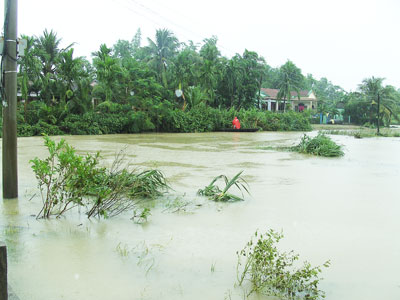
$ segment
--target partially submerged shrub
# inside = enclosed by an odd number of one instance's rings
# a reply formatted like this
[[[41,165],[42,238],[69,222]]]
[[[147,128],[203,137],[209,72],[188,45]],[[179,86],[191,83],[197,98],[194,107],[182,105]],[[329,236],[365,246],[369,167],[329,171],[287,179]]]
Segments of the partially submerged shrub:
[[[251,289],[248,295],[255,292],[269,296],[276,296],[284,300],[292,300],[296,299],[315,300],[321,299],[325,297],[324,292],[318,288],[322,267],[328,267],[330,264],[329,260],[322,265],[313,267],[309,262],[305,261],[302,267],[296,268],[295,263],[300,257],[292,251],[288,253],[279,251],[276,245],[284,236],[280,233],[271,230],[266,233],[259,235],[257,231],[254,236],[256,240],[250,240],[243,250],[237,252],[238,257],[237,272],[239,287],[243,284],[244,280],[249,280],[251,284]]]
[[[243,171],[241,171],[231,179],[224,175],[220,175],[214,178],[209,185],[204,188],[198,191],[198,195],[206,196],[210,199],[217,202],[221,201],[225,202],[230,201],[239,201],[243,200],[243,194],[242,189],[249,193],[248,189],[248,185],[246,181],[240,176]],[[242,198],[227,192],[229,189],[235,185],[242,193]],[[216,182],[221,179],[225,181],[225,187],[222,191],[216,184]]]
[[[121,167],[124,160],[124,155],[120,152],[114,161],[110,170],[105,170],[97,176],[94,183],[95,187],[95,192],[93,195],[93,203],[91,208],[88,212],[88,217],[95,216],[112,217],[133,208],[146,198],[152,198],[161,195],[164,190],[169,189],[164,176],[159,170],[150,170],[140,171],[134,170],[130,171],[125,167]]]
[[[353,135],[355,138],[359,139],[363,138],[362,137],[361,131],[355,131]]]
[[[299,144],[290,148],[291,151],[308,154],[327,157],[336,157],[345,155],[342,150],[340,145],[338,145],[327,136],[323,133],[319,133],[316,137],[312,138],[304,134]]]
[[[96,176],[100,170],[96,168],[99,157],[99,152],[94,155],[88,155],[84,157],[76,155],[75,150],[70,146],[63,139],[57,144],[47,136],[44,136],[45,145],[49,152],[49,157],[42,159],[36,158],[30,161],[32,164],[32,168],[38,181],[38,185],[43,201],[43,206],[37,217],[49,218],[52,215],[59,216],[68,210],[74,207],[83,205],[83,197],[91,193],[94,188],[92,184]]]
[[[145,198],[159,196],[163,190],[169,189],[164,176],[159,170],[129,171],[127,167],[122,167],[123,155],[118,154],[110,170],[99,166],[99,151],[94,155],[88,154],[84,157],[76,154],[74,149],[62,139],[58,144],[45,135],[44,139],[50,155],[44,159],[35,158],[31,161],[33,170],[37,179],[43,202],[43,206],[37,217],[48,218],[53,215],[60,216],[69,209],[78,206],[85,206],[89,207],[87,214],[89,218],[95,216],[112,217],[134,207]]]

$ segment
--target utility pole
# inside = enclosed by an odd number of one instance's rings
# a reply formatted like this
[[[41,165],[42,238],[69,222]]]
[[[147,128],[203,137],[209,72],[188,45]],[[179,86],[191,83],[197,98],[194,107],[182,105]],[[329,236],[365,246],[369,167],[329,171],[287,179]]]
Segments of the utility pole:
[[[0,242],[0,300],[7,300],[8,298],[8,293],[7,274],[7,251],[6,246],[4,242]]]
[[[5,0],[4,36],[4,46],[2,59],[3,65],[2,72],[3,80],[2,85],[3,96],[2,94],[3,115],[2,150],[2,171],[3,193],[3,198],[9,199],[18,197],[18,185],[17,162],[17,124],[16,120],[17,98],[17,0]]]
[[[377,104],[377,134],[379,137],[380,133],[380,122],[379,124],[380,118],[380,93],[378,90],[377,101],[378,101]]]

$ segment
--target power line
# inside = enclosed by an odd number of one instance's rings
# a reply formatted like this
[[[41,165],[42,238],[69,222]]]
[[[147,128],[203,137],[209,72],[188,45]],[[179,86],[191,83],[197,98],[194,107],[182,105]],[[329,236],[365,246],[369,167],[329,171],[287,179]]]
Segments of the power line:
[[[183,26],[173,21],[151,8],[136,0],[125,0],[127,1],[134,5],[143,12],[144,10],[160,19],[176,28],[178,28],[198,37],[203,41],[205,37],[197,33],[185,26]],[[142,16],[159,26],[164,27],[157,22],[142,13],[140,13],[136,10],[132,9],[132,7],[130,6],[124,6],[126,7],[133,12]],[[232,55],[236,52],[230,50],[219,43],[219,47],[223,49]],[[187,38],[189,40],[191,40],[191,37],[186,34],[181,32],[181,34]]]
[[[123,6],[127,9],[136,14],[147,19],[153,23],[161,27],[164,26],[162,25],[156,21],[141,13],[136,10],[135,11],[132,7],[119,2],[116,0],[112,0],[113,2],[117,3],[122,6]]]

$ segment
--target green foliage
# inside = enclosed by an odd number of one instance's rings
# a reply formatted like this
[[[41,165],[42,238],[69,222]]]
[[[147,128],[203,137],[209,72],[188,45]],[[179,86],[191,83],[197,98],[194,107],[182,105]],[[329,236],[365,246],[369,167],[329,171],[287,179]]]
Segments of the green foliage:
[[[116,158],[110,170],[99,166],[99,151],[94,155],[88,154],[84,157],[77,155],[75,150],[62,139],[59,143],[53,141],[46,135],[44,141],[50,155],[44,159],[36,158],[30,161],[34,172],[37,179],[43,202],[43,207],[36,217],[41,218],[49,218],[53,215],[58,217],[75,206],[89,206],[87,214],[89,218],[95,216],[112,217],[134,207],[145,198],[154,198],[169,188],[163,175],[159,170],[129,171],[127,167],[120,167],[124,157],[119,154]]]
[[[248,295],[254,292],[269,296],[276,296],[283,300],[298,300],[302,299],[307,300],[317,300],[325,297],[324,292],[317,287],[321,281],[320,274],[322,271],[322,266],[317,266],[313,267],[308,261],[304,262],[302,267],[296,269],[296,263],[299,259],[299,255],[291,251],[287,253],[279,251],[276,245],[284,236],[280,233],[271,230],[263,234],[255,233],[254,237],[256,241],[250,240],[242,250],[237,252],[238,258],[237,270],[238,284],[241,286],[245,280],[249,280],[252,287]],[[328,261],[323,264],[325,268],[329,266],[330,262]]]
[[[246,181],[240,176],[243,171],[242,171],[237,174],[231,179],[224,175],[220,175],[216,177],[212,180],[210,184],[203,189],[199,189],[197,193],[199,195],[205,196],[214,201],[219,202],[240,201],[244,200],[243,197],[243,192],[242,194],[242,198],[227,192],[231,187],[236,186],[242,193],[242,189],[249,193],[248,189],[248,185]],[[225,186],[222,191],[216,183],[216,182],[221,179],[225,182]]]
[[[148,221],[148,218],[151,214],[151,212],[149,208],[145,207],[145,208],[137,210],[134,210],[133,215],[134,216],[130,219],[132,220],[136,223],[138,224],[142,224]]]
[[[285,102],[292,98],[291,94],[292,90],[296,92],[299,100],[300,100],[300,90],[304,80],[303,74],[302,76],[301,71],[293,62],[289,60],[283,65],[282,65],[279,71],[279,91],[277,97],[284,100],[283,108],[284,112],[286,108]]]
[[[38,185],[43,201],[43,206],[37,217],[48,218],[52,215],[60,216],[66,211],[75,206],[83,206],[83,197],[90,193],[93,189],[93,182],[95,177],[100,170],[96,168],[99,157],[99,153],[83,157],[76,155],[75,150],[63,140],[58,143],[54,142],[47,136],[44,137],[45,145],[49,152],[49,156],[44,159],[36,158],[30,161],[32,164],[32,168],[38,181]]]
[[[339,135],[352,136],[356,138],[361,138],[378,137],[376,136],[383,137],[398,137],[400,136],[400,132],[398,130],[385,128],[381,131],[379,135],[376,134],[376,132],[373,127],[371,128],[367,128],[363,127],[358,130],[323,130],[322,133],[332,135]]]
[[[135,112],[125,106],[125,109],[122,105],[114,103],[112,112],[103,110],[104,106],[97,112],[88,112],[82,115],[76,115],[72,114],[68,115],[62,123],[61,127],[65,133],[77,135],[107,134],[118,133],[136,133],[154,130],[155,126],[144,112],[139,111]]]
[[[96,178],[94,183],[93,204],[91,208],[87,213],[89,218],[93,216],[102,216],[107,218],[115,216],[123,212],[134,208],[142,201],[146,198],[152,198],[161,195],[161,191],[168,189],[168,185],[163,174],[157,170],[148,170],[139,172],[136,170],[130,171],[126,168],[121,168],[122,157],[117,157],[110,171],[106,170]]]
[[[299,144],[290,148],[292,149],[290,150],[301,153],[327,157],[336,157],[343,156],[344,152],[341,150],[341,146],[338,145],[327,136],[322,133],[318,133],[317,137],[312,138],[304,134]]]

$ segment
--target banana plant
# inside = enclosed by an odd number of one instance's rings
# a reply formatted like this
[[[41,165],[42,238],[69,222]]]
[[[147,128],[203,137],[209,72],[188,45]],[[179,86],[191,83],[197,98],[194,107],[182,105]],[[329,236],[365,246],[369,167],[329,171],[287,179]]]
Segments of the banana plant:
[[[245,180],[241,175],[243,172],[242,170],[231,179],[224,175],[220,175],[214,178],[209,185],[207,185],[204,189],[200,189],[197,193],[199,195],[208,197],[211,200],[218,202],[242,201],[243,201],[243,193],[242,189],[246,191],[249,195],[249,189],[248,184]],[[227,192],[231,187],[235,186],[239,189],[242,194],[242,197],[237,196]],[[225,187],[222,191],[216,183],[216,182],[221,179],[225,181]]]

